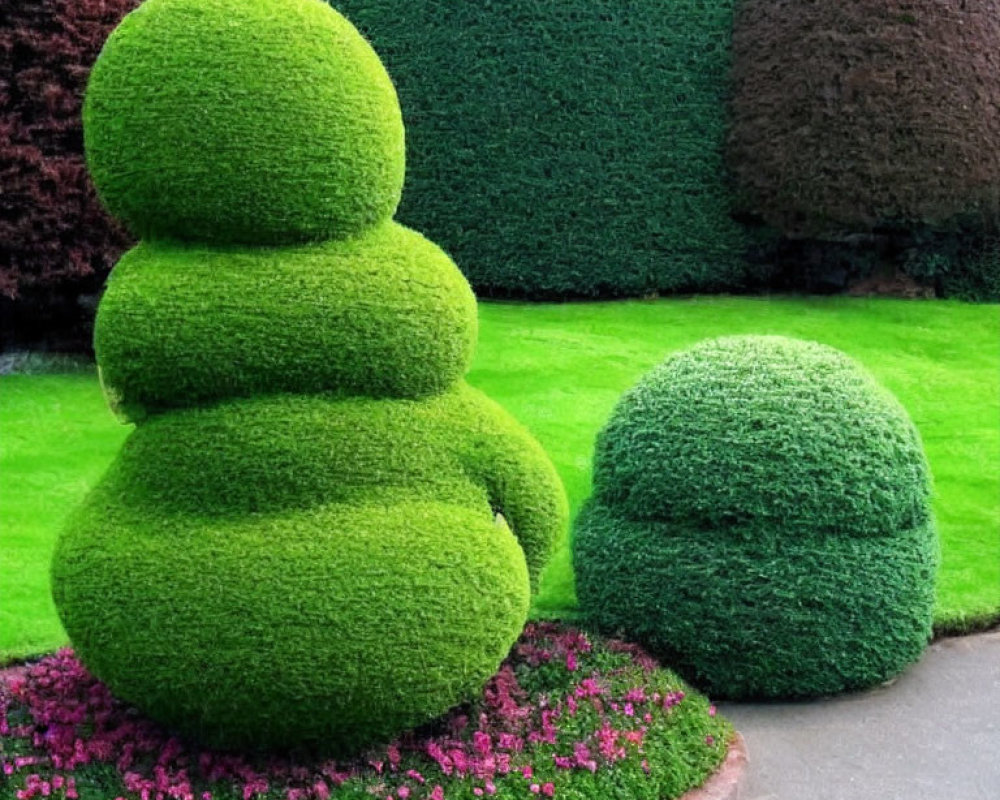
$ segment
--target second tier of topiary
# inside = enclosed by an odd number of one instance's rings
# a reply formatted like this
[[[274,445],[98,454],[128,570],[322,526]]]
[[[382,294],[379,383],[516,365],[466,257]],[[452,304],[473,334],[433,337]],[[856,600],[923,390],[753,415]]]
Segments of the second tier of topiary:
[[[182,733],[219,747],[270,748],[310,747],[350,752],[436,717],[479,691],[506,655],[526,621],[530,590],[568,513],[563,489],[541,447],[504,411],[462,381],[476,338],[476,300],[452,261],[431,242],[392,221],[404,174],[404,134],[394,89],[375,53],[349,23],[318,0],[148,0],[111,35],[92,73],[84,111],[87,157],[102,199],[145,240],[117,265],[99,310],[95,342],[104,384],[113,403],[138,425],[115,463],[68,523],[53,560],[53,598],[81,660],[117,694]]]
[[[738,698],[811,696],[862,688],[888,679],[919,657],[931,634],[937,544],[929,503],[929,474],[918,433],[900,404],[851,359],[826,346],[778,337],[745,337],[714,339],[672,356],[624,395],[596,442],[593,495],[576,520],[574,558],[580,607],[593,625],[637,638],[713,695]]]

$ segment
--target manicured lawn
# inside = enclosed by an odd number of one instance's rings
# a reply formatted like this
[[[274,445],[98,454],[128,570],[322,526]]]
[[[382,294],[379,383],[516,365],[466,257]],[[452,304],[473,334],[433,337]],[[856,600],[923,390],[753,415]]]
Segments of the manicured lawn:
[[[670,352],[711,336],[751,333],[790,335],[829,344],[860,360],[903,402],[922,434],[936,483],[935,505],[943,553],[936,618],[939,630],[958,631],[1000,617],[1000,307],[941,301],[920,302],[885,299],[696,297],[689,299],[558,305],[481,304],[481,340],[470,381],[491,395],[533,431],[553,459],[567,487],[574,511],[590,493],[590,461],[594,438],[622,391]],[[568,545],[562,547],[549,566],[534,610],[541,616],[566,616],[574,606],[573,582]]]
[[[702,298],[561,305],[481,304],[480,346],[469,380],[500,402],[534,432],[557,464],[575,510],[589,493],[592,440],[622,391],[671,351],[710,336],[746,333],[787,334],[833,345],[860,360],[901,399],[922,433],[936,482],[935,504],[944,553],[936,618],[940,631],[960,631],[1000,617],[1000,307],[956,303],[838,298]],[[3,557],[0,561],[0,659],[51,650],[65,641],[48,594],[48,559],[60,522],[100,474],[129,431],[106,410],[94,374],[18,376],[0,377],[0,523],[3,527]],[[569,543],[564,542],[546,572],[534,612],[540,617],[570,617],[575,609]]]

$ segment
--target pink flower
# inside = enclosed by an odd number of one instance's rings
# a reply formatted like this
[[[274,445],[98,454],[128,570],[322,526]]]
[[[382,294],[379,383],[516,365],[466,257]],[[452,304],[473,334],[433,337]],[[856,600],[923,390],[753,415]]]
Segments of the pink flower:
[[[491,737],[486,733],[482,731],[475,731],[473,734],[473,743],[476,750],[482,755],[486,755],[490,753],[492,749]]]
[[[398,787],[396,793],[400,800],[406,800],[410,795],[410,790],[407,786],[403,785]]]
[[[717,710],[715,705],[710,705],[708,709],[708,714],[711,718],[712,717],[716,716]]]
[[[530,790],[533,794],[537,794],[540,792],[540,788],[539,784],[533,782],[530,786]]]
[[[429,796],[429,800],[444,800],[444,792],[443,788],[439,785],[435,785],[435,786]]]
[[[521,771],[524,778],[529,780],[533,775],[533,771],[532,766],[529,765],[522,767]]]
[[[519,752],[523,749],[524,741],[519,737],[510,733],[501,733],[498,738],[498,746],[502,749],[515,752]]]
[[[546,782],[541,788],[542,793],[547,797],[553,797],[555,792],[555,788],[554,783],[550,782]]]
[[[322,778],[315,781],[312,787],[313,793],[318,800],[329,800],[331,792],[328,785]]]
[[[706,745],[710,747],[714,745],[715,741],[714,736],[710,735],[705,736],[705,741]]]
[[[577,671],[578,665],[576,655],[574,652],[571,651],[567,653],[566,660],[566,667],[568,671],[573,672]]]

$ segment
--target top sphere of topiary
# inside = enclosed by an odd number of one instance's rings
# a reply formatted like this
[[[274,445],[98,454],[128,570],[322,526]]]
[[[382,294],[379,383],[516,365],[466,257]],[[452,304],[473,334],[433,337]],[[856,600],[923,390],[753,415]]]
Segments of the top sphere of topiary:
[[[98,191],[108,208],[141,236],[275,245],[299,241],[349,237],[393,215],[400,198],[404,174],[404,130],[394,88],[376,53],[349,22],[319,0],[149,0],[126,17],[108,40],[91,73],[83,111],[86,157]]]
[[[770,336],[749,336],[714,339],[677,354],[646,375],[635,388],[625,394],[598,439],[595,456],[595,499],[632,519],[666,521],[714,536],[772,537],[780,531],[866,537],[887,536],[922,525],[929,516],[929,476],[918,433],[899,402],[854,361],[834,349],[815,343]]]

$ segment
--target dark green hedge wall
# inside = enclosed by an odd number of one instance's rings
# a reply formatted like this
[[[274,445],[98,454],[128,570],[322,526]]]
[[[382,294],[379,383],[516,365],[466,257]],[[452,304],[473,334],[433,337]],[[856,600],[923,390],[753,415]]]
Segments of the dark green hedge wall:
[[[429,236],[453,256],[480,296],[586,296],[641,295],[655,291],[706,290],[738,287],[743,283],[746,234],[729,216],[730,195],[722,167],[733,0],[675,0],[665,3],[631,0],[590,0],[479,2],[447,0],[331,0],[372,41],[397,85],[407,126],[408,181],[397,218]]]

